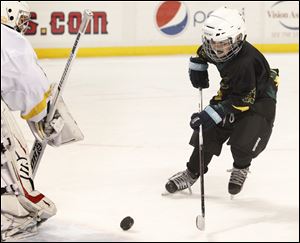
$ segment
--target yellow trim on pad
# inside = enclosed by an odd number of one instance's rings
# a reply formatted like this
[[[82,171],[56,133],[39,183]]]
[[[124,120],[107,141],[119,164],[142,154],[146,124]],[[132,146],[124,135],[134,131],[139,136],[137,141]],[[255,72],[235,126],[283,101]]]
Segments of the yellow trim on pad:
[[[149,46],[115,47],[106,47],[84,48],[79,48],[77,55],[79,57],[90,57],[113,56],[132,56],[155,55],[165,55],[188,54],[195,54],[199,46],[196,45],[184,46]],[[254,46],[263,52],[279,53],[290,52],[299,52],[299,44],[255,44]],[[67,58],[70,54],[71,48],[36,48],[35,50],[39,58]]]

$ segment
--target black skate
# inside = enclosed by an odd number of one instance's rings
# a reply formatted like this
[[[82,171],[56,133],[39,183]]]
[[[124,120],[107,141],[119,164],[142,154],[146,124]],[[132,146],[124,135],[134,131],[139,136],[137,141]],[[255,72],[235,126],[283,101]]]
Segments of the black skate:
[[[234,168],[230,170],[227,171],[230,172],[231,172],[230,180],[228,186],[228,190],[231,195],[235,195],[239,193],[242,189],[244,183],[247,177],[247,175],[249,172],[249,167],[248,167],[244,169],[240,169]]]
[[[171,177],[165,186],[166,190],[170,193],[174,193],[178,191],[185,190],[183,189],[189,188],[190,193],[191,191],[191,187],[197,180],[199,176],[194,174],[187,169],[184,171],[180,172],[176,174]]]

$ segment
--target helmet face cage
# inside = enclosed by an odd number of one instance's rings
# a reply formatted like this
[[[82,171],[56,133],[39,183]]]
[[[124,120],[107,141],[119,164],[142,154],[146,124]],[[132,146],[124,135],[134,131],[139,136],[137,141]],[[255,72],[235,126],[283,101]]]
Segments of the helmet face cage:
[[[26,11],[20,10],[16,19],[15,29],[19,32],[23,34],[28,30],[29,26],[30,17],[30,13]]]
[[[237,40],[232,40],[232,38],[229,38],[225,40],[221,41],[215,41],[212,39],[207,39],[207,37],[203,36],[202,40],[204,49],[207,56],[213,61],[217,63],[228,61],[230,59],[234,56],[241,50],[243,41],[242,39],[242,35],[240,35],[235,39]]]

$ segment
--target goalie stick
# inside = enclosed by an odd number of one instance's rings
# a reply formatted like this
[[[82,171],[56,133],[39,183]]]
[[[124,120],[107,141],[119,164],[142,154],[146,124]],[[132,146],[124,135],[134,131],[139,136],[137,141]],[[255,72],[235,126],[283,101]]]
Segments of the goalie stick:
[[[89,10],[84,10],[83,17],[81,24],[71,51],[70,55],[68,59],[63,73],[57,89],[55,94],[53,98],[53,101],[50,107],[49,112],[46,118],[46,122],[48,122],[52,120],[55,112],[58,98],[62,95],[62,92],[65,86],[70,70],[79,48],[79,43],[81,36],[85,31],[89,22],[94,14]],[[47,145],[47,141],[45,140],[41,141],[37,139],[35,139],[35,141],[31,150],[30,155],[30,161],[34,178]]]

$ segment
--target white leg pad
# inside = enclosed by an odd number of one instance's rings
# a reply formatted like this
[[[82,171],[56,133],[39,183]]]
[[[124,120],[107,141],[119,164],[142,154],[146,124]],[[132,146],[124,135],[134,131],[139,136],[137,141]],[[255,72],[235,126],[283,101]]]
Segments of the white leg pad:
[[[1,235],[4,240],[9,238],[16,239],[35,234],[37,231],[36,226],[56,214],[56,208],[54,203],[49,199],[38,191],[34,189],[34,185],[32,177],[32,169],[29,162],[29,154],[25,140],[6,104],[1,99],[1,190],[1,221]]]
[[[1,236],[2,240],[15,239],[19,239],[34,235],[37,233],[37,222],[35,218],[31,216],[29,212],[21,205],[16,195],[4,194],[6,195],[1,195]]]

